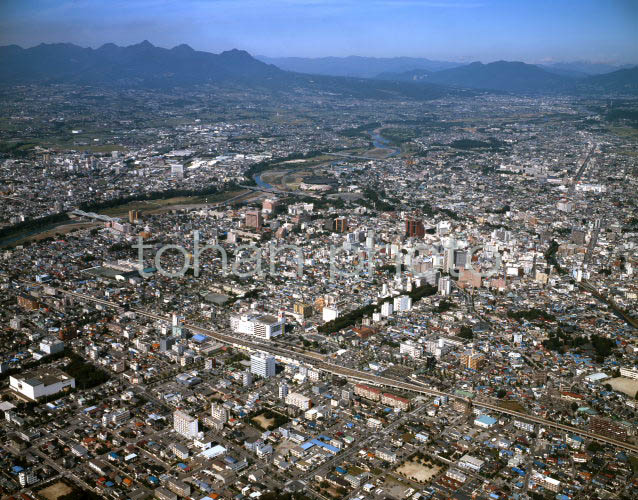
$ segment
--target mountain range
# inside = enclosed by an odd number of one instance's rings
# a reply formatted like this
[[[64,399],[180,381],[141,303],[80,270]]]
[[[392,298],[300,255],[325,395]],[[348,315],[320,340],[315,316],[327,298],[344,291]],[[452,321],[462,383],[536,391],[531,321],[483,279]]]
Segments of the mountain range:
[[[0,47],[0,85],[64,83],[103,86],[121,86],[155,88],[209,84],[262,89],[275,92],[312,92],[355,97],[428,99],[456,95],[472,95],[478,92],[561,93],[638,93],[638,66],[591,76],[569,67],[544,67],[518,62],[499,61],[487,64],[477,62],[465,65],[412,58],[320,58],[309,61],[326,63],[321,71],[345,72],[360,76],[315,74],[291,71],[257,59],[244,51],[235,49],[217,54],[195,50],[187,45],[180,45],[171,49],[161,48],[145,42],[124,47],[109,43],[97,49],[84,48],[71,44],[43,44],[27,49],[14,45]],[[397,70],[376,72],[380,67]],[[312,72],[312,66],[305,66],[307,71]]]
[[[373,78],[381,74],[390,73],[402,73],[410,71],[421,70],[429,72],[437,72],[443,70],[467,65],[467,63],[431,60],[425,58],[401,57],[382,58],[357,56],[308,58],[300,57],[278,57],[256,56],[257,59],[285,70],[294,72],[338,76],[346,76],[366,78]],[[566,76],[583,77],[611,72],[632,67],[629,65],[616,65],[604,63],[593,63],[585,61],[576,61],[574,62],[555,62],[536,65],[550,72]]]
[[[256,56],[256,58],[266,63],[271,64],[288,71],[322,75],[355,77],[364,78],[372,78],[381,73],[386,73],[390,72],[397,73],[421,69],[431,71],[437,71],[459,66],[463,64],[443,61],[435,61],[423,58],[401,57],[386,58],[364,57],[359,56],[310,58],[296,57],[278,57]]]
[[[545,67],[518,62],[497,61],[487,64],[476,62],[466,65],[434,72],[421,69],[400,73],[382,73],[376,77],[385,80],[436,84],[455,87],[492,90],[506,92],[524,92],[544,93],[567,92],[571,93],[586,92],[621,92],[633,93],[638,92],[638,67],[619,70],[592,76],[571,72],[566,69],[555,71]]]
[[[57,84],[61,83],[102,86],[120,86],[144,88],[164,88],[208,84],[267,90],[273,92],[313,92],[365,98],[402,98],[429,99],[460,93],[456,90],[433,84],[425,86],[405,82],[304,74],[286,71],[256,59],[244,51],[235,49],[217,54],[195,50],[187,45],[180,45],[170,49],[156,47],[146,40],[138,44],[122,47],[109,43],[96,49],[84,48],[71,44],[42,44],[26,49],[13,45],[0,47],[0,84],[8,85],[23,84]]]

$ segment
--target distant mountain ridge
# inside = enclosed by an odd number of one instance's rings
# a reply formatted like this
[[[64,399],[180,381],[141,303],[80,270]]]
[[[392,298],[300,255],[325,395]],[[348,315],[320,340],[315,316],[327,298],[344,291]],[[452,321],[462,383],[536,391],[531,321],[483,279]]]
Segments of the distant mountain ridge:
[[[231,86],[243,89],[256,88],[273,92],[313,92],[321,94],[383,99],[399,98],[430,99],[448,96],[467,96],[482,92],[547,93],[590,93],[594,92],[631,94],[638,93],[638,68],[624,69],[600,75],[588,76],[566,67],[550,69],[520,62],[499,61],[487,64],[478,62],[441,69],[440,65],[455,64],[409,58],[321,58],[364,65],[370,71],[370,61],[387,66],[388,61],[399,66],[418,62],[438,69],[418,68],[400,72],[385,71],[370,78],[299,73],[285,70],[252,57],[248,52],[235,49],[216,54],[195,50],[184,44],[169,49],[157,47],[146,41],[124,47],[109,43],[95,49],[65,43],[43,44],[26,49],[13,45],[0,47],[0,84],[54,84],[58,83],[103,86],[119,86],[147,88],[174,87],[208,84]],[[357,66],[353,71],[363,71],[363,66]]]
[[[138,44],[122,47],[109,43],[96,49],[84,48],[71,44],[43,44],[26,49],[13,45],[0,47],[0,84],[10,85],[35,83],[40,84],[53,84],[60,83],[89,85],[164,88],[207,84],[230,85],[242,88],[258,88],[275,92],[306,91],[364,98],[375,98],[379,99],[398,98],[431,99],[460,92],[437,85],[423,86],[399,82],[293,73],[255,59],[246,51],[234,49],[217,54],[195,50],[183,44],[170,49],[156,47],[146,40]]]
[[[461,88],[481,89],[508,92],[524,92],[547,93],[565,92],[576,93],[592,91],[628,92],[632,93],[638,91],[638,78],[636,78],[636,68],[620,70],[601,75],[589,76],[565,69],[554,72],[542,67],[521,62],[497,61],[486,64],[475,62],[467,65],[435,72],[428,72],[421,70],[414,70],[402,73],[382,73],[376,77],[380,79],[407,82],[420,82],[437,84]]]
[[[71,44],[41,44],[26,50],[14,45],[0,48],[0,64],[3,68],[0,80],[5,83],[53,83],[57,82],[93,84],[97,83],[148,84],[185,84],[242,80],[254,77],[280,77],[283,72],[278,68],[256,60],[246,52],[236,49],[216,54],[194,50],[187,45],[180,45],[171,49],[155,47],[148,41],[122,48],[110,42],[97,49],[84,48]]]
[[[595,63],[584,61],[575,61],[573,62],[557,62],[537,64],[537,65],[551,72],[578,74],[585,76],[599,75],[609,73],[623,69],[627,69],[634,66],[625,64],[621,65],[602,63]]]
[[[564,88],[570,83],[565,77],[551,73],[537,66],[518,62],[497,61],[487,64],[476,62],[463,66],[427,74],[415,71],[400,75],[384,75],[384,79],[395,79],[399,81],[410,81],[417,77],[420,81],[448,85],[458,87],[489,89],[504,91],[554,91]]]
[[[312,74],[368,78],[372,78],[381,73],[397,73],[420,69],[430,71],[438,71],[463,65],[463,63],[430,60],[425,58],[401,57],[382,58],[358,56],[306,58],[302,57],[278,57],[256,56],[258,60],[274,65],[284,70]]]

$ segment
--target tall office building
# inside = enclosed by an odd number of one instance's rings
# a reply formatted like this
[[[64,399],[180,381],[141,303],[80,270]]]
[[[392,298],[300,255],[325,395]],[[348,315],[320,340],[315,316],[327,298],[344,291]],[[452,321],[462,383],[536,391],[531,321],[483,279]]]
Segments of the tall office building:
[[[251,365],[251,373],[259,376],[263,378],[268,378],[274,376],[276,372],[276,365],[275,358],[272,356],[262,352],[258,352],[251,355],[250,361]]]
[[[245,226],[251,228],[257,229],[257,230],[261,229],[263,222],[262,216],[260,210],[252,210],[246,212],[245,219]]]
[[[196,437],[199,431],[198,428],[198,422],[197,418],[191,416],[177,409],[173,414],[173,426],[175,431],[184,436],[190,438]]]
[[[275,211],[279,205],[279,200],[276,198],[268,198],[263,201],[262,208],[263,212],[271,213]]]
[[[347,219],[343,217],[338,217],[333,220],[332,225],[332,230],[339,233],[344,233],[348,230],[348,226]]]
[[[278,392],[280,400],[281,399],[285,399],[289,392],[289,388],[287,384],[285,383],[283,383],[279,385],[279,392]]]
[[[405,236],[409,237],[413,237],[422,238],[425,236],[425,228],[423,222],[413,217],[408,216],[405,220]]]

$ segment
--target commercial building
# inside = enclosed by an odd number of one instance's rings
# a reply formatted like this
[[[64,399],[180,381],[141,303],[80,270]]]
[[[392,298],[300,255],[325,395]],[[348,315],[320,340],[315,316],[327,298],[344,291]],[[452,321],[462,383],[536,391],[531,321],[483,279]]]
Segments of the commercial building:
[[[488,429],[492,427],[497,423],[496,419],[487,415],[482,415],[480,416],[474,420],[474,424],[479,427],[483,428]]]
[[[276,373],[276,366],[275,357],[263,352],[258,352],[251,355],[250,360],[250,372],[263,378],[268,378],[274,376]]]
[[[10,388],[29,399],[34,401],[40,398],[50,396],[75,387],[75,379],[57,368],[46,368],[28,372],[22,375],[10,376]]]
[[[36,310],[40,307],[38,299],[29,294],[20,294],[18,297],[18,305],[28,311],[32,310]]]
[[[322,314],[322,318],[324,322],[332,321],[336,319],[339,315],[339,310],[335,307],[323,307]]]
[[[312,315],[312,306],[308,304],[297,302],[294,306],[294,313],[303,317],[306,318]]]
[[[263,212],[270,213],[274,212],[276,209],[280,204],[278,199],[276,198],[267,198],[263,201],[262,206],[262,208]]]
[[[62,341],[54,339],[43,339],[40,343],[40,350],[44,353],[48,355],[55,354],[64,350],[65,345]]]
[[[484,461],[468,454],[466,454],[459,460],[458,465],[459,467],[476,472],[480,472],[480,471],[484,465]]]
[[[230,321],[232,331],[236,333],[240,333],[252,336],[266,340],[270,340],[273,337],[283,334],[285,326],[285,318],[281,314],[277,317],[270,315],[243,314],[231,316]]]

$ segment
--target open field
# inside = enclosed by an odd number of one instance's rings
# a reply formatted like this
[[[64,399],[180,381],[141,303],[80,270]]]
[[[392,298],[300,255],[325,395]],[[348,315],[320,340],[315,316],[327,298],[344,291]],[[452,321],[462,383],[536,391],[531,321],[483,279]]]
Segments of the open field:
[[[72,488],[62,481],[57,482],[52,484],[46,488],[37,493],[48,500],[56,500],[61,497],[73,492]]]
[[[395,470],[397,473],[419,483],[426,483],[429,481],[440,472],[442,468],[439,466],[428,462],[414,461],[408,461]]]
[[[609,383],[615,391],[621,392],[631,397],[635,397],[638,392],[638,380],[633,379],[625,377],[616,377],[603,382]]]
[[[253,421],[259,425],[262,429],[267,429],[271,426],[275,424],[275,419],[273,418],[268,419],[262,414],[253,418],[252,421]]]
[[[498,401],[498,406],[502,408],[523,413],[527,413],[527,409],[523,406],[517,401]]]

